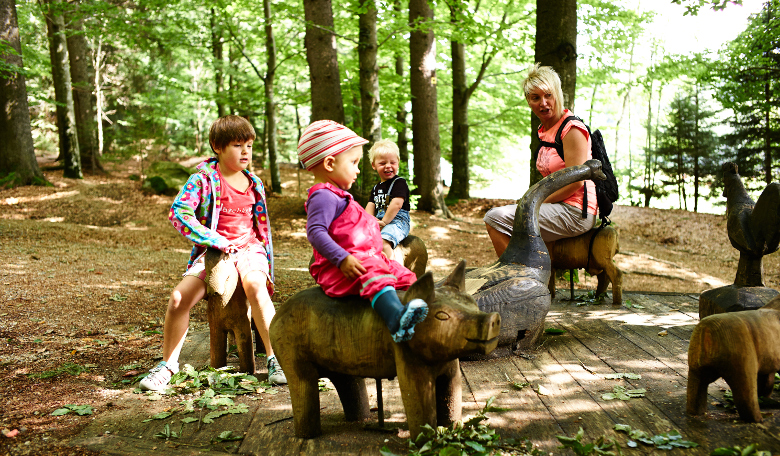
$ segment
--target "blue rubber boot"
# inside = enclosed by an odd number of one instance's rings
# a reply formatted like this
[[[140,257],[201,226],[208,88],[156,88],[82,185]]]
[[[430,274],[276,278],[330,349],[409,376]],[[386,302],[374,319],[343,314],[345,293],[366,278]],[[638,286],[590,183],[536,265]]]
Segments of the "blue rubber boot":
[[[390,331],[392,337],[395,342],[402,342],[410,340],[414,334],[414,328],[416,324],[422,321],[426,318],[428,311],[427,303],[421,299],[414,299],[405,306],[401,302],[396,293],[394,288],[388,286],[381,290],[372,300],[372,306],[382,318]]]

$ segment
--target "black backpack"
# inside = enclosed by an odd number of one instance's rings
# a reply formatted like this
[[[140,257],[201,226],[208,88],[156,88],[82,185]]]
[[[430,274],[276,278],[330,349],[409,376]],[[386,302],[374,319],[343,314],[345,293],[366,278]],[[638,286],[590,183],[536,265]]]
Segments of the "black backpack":
[[[606,176],[606,180],[592,180],[595,184],[596,188],[597,203],[599,211],[599,218],[601,218],[603,223],[609,224],[608,216],[612,213],[613,203],[619,198],[619,191],[617,181],[608,157],[601,132],[598,130],[591,132],[589,126],[585,124],[591,138],[591,146],[592,158],[599,160],[602,164],[602,170]],[[554,143],[546,142],[540,140],[540,144],[534,154],[534,162],[542,146],[543,147],[550,147],[556,150],[561,159],[565,161],[561,136],[563,128],[572,120],[578,120],[584,124],[584,123],[578,116],[569,116],[564,119],[555,136]],[[583,210],[583,218],[587,218],[587,188],[584,193]]]

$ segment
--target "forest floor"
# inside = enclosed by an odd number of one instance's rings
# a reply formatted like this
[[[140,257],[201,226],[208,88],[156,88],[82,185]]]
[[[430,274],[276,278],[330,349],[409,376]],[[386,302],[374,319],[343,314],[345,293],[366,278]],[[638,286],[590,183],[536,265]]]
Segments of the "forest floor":
[[[140,175],[140,162],[132,160],[119,163],[105,162],[108,174],[78,180],[62,178],[62,170],[46,169],[45,176],[54,186],[0,190],[0,394],[0,454],[56,454],[89,455],[98,453],[64,444],[99,414],[116,406],[111,400],[118,390],[133,388],[136,377],[154,365],[161,358],[162,328],[168,296],[183,272],[191,245],[170,226],[167,217],[173,197],[146,195],[131,175]],[[624,273],[623,290],[694,293],[732,283],[740,254],[729,244],[724,216],[679,211],[616,206],[612,219],[620,233],[620,251],[615,260]],[[272,222],[277,283],[273,301],[278,305],[297,292],[314,284],[306,269],[312,251],[305,237],[304,193],[311,184],[311,176],[290,165],[282,167],[283,195],[269,195],[269,210]],[[470,266],[485,266],[496,259],[480,218],[488,208],[513,201],[474,199],[451,206],[457,220],[443,219],[423,212],[413,212],[413,233],[425,241],[429,254],[429,268],[438,280],[464,258]],[[764,258],[767,286],[780,289],[780,261],[776,253]],[[68,404],[91,405],[93,414],[52,416],[53,411]],[[203,328],[206,323],[205,304],[201,303],[192,312],[192,326]],[[584,278],[576,287],[595,289],[595,278]],[[565,290],[569,285],[560,280],[557,287]]]

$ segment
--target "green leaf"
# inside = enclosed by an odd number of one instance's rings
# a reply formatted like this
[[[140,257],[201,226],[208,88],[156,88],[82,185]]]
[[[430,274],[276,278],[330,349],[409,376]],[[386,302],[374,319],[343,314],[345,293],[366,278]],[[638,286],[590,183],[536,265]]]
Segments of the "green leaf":
[[[438,455],[441,456],[461,456],[461,450],[453,446],[448,446],[439,451]]]
[[[61,408],[57,409],[51,413],[51,416],[60,416],[68,414],[71,410],[67,408]]]
[[[464,444],[469,447],[475,450],[476,451],[483,453],[486,451],[484,446],[483,446],[476,442],[472,441],[468,441],[464,442]]]
[[[623,432],[630,433],[632,429],[630,425],[624,424],[616,424],[613,428],[614,430]]]
[[[554,335],[560,335],[566,333],[566,330],[557,328],[547,328],[543,331],[547,334]]]
[[[385,446],[383,446],[380,450],[380,455],[383,456],[401,456],[391,451]]]
[[[181,419],[181,422],[185,423],[185,424],[199,421],[199,419],[198,418],[190,417],[186,417]]]
[[[165,419],[169,417],[174,413],[172,412],[169,411],[165,412],[161,412],[152,416],[151,417],[147,419],[142,421],[143,423],[148,422],[154,420],[160,420]]]
[[[234,441],[243,440],[245,436],[239,435],[235,435],[234,436],[233,431],[228,430],[230,431],[224,431],[219,434],[215,439],[215,441],[221,442],[230,441]]]

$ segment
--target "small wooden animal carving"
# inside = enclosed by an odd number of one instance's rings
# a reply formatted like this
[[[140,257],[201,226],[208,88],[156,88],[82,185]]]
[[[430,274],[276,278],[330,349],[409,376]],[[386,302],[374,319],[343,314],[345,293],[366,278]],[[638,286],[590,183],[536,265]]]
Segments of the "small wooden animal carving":
[[[238,354],[240,371],[251,374],[255,373],[255,359],[252,341],[251,310],[244,291],[238,278],[238,274],[232,261],[221,261],[224,254],[216,249],[208,249],[205,259],[206,269],[208,273],[207,306],[207,313],[210,330],[210,365],[215,368],[227,366],[227,340],[229,332],[234,336]]]
[[[776,297],[760,309],[747,311],[714,314],[702,319],[693,331],[688,352],[689,371],[687,393],[687,414],[698,415],[705,413],[707,408],[707,388],[710,383],[722,377],[732,389],[734,402],[740,417],[746,422],[762,422],[758,401],[758,396],[769,396],[773,389],[775,372],[780,371],[780,297]]]
[[[416,298],[424,299],[429,305],[428,317],[416,326],[414,338],[410,342],[394,343],[384,323],[367,301],[357,297],[335,299],[327,297],[318,286],[298,293],[279,308],[270,326],[271,342],[288,379],[294,419],[295,436],[311,439],[321,433],[317,378],[326,377],[332,381],[338,392],[347,421],[358,421],[370,417],[364,378],[393,378],[397,376],[411,434],[416,437],[420,433],[422,424],[447,425],[461,418],[461,380],[458,357],[467,354],[487,354],[496,348],[501,321],[497,313],[486,314],[480,311],[472,298],[464,292],[465,262],[461,262],[440,288],[434,288],[433,276],[427,272],[400,297],[404,303]]]
[[[560,239],[547,245],[550,255],[552,270],[549,286],[551,297],[555,298],[555,269],[586,269],[589,274],[598,276],[597,292],[597,297],[606,291],[608,286],[612,282],[613,305],[622,305],[622,274],[613,261],[614,255],[619,252],[619,245],[618,232],[611,226],[605,226],[604,228],[592,230],[577,237]]]

